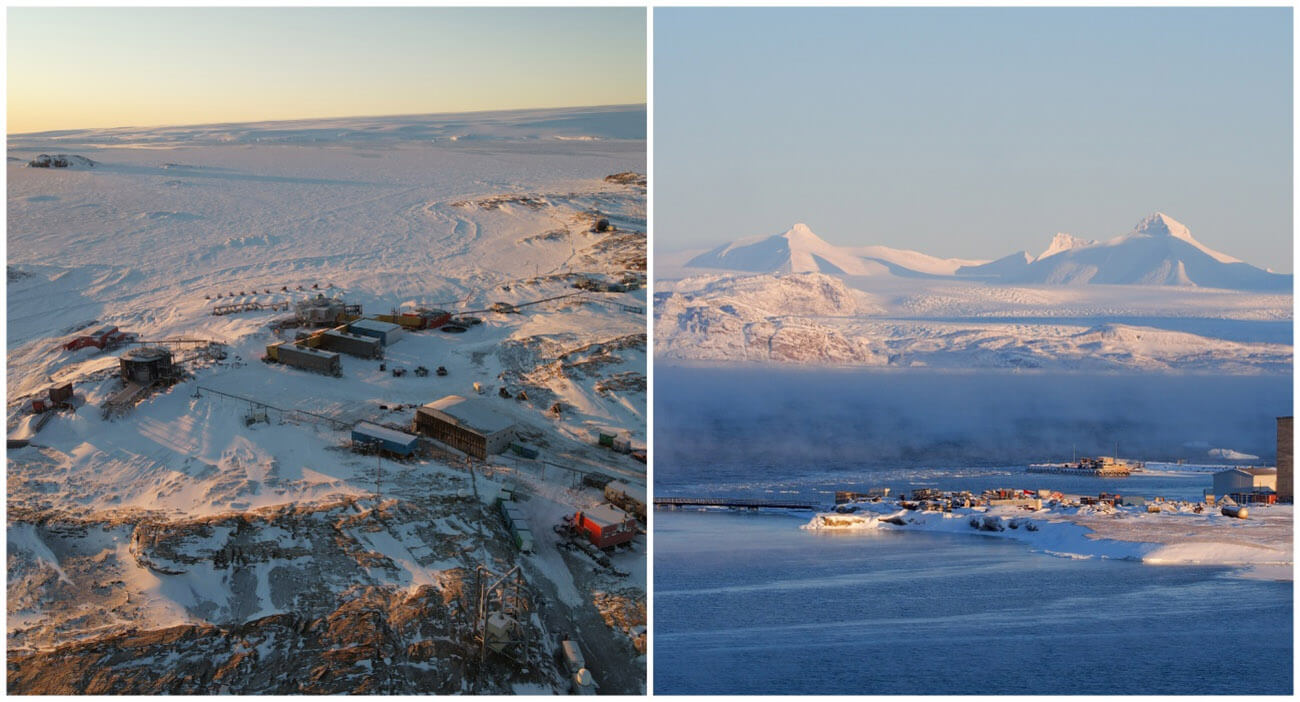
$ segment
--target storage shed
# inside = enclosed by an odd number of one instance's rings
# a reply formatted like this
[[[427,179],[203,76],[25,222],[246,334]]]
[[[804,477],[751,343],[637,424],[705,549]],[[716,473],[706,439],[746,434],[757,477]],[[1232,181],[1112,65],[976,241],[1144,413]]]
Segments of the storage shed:
[[[633,540],[636,534],[635,521],[627,514],[610,504],[604,504],[575,514],[574,523],[577,529],[588,538],[591,543],[601,549],[609,548]]]
[[[351,438],[354,447],[362,447],[375,448],[402,456],[410,456],[415,452],[419,440],[417,436],[409,434],[368,422],[360,422],[352,429]]]
[[[328,330],[319,334],[318,348],[322,350],[339,352],[362,358],[383,359],[383,344],[381,340],[374,337],[354,334],[339,330]]]
[[[510,532],[514,543],[521,552],[530,553],[534,551],[534,544],[532,534],[522,510],[512,501],[498,498],[498,504],[503,520]]]
[[[174,371],[172,355],[169,350],[159,347],[141,347],[125,352],[119,359],[120,370],[122,379],[127,382],[134,382],[141,385],[147,386],[157,382],[173,379]]]
[[[73,399],[73,387],[72,383],[66,383],[49,388],[48,395],[50,402],[55,405],[66,404],[71,403]]]
[[[644,521],[646,512],[646,492],[644,487],[629,485],[621,481],[612,481],[605,485],[604,492],[605,498],[611,503],[630,513],[635,515]]]
[[[467,398],[456,395],[450,395],[418,408],[413,423],[413,431],[432,438],[467,454],[485,460],[488,455],[503,452],[514,437],[514,422],[508,417],[489,407],[484,400]]]
[[[1235,468],[1215,473],[1213,477],[1213,492],[1217,495],[1270,491],[1275,492],[1277,487],[1277,472],[1275,468]]]
[[[379,339],[385,346],[390,345],[400,339],[403,330],[400,325],[373,319],[363,319],[351,323],[348,328],[351,333]]]

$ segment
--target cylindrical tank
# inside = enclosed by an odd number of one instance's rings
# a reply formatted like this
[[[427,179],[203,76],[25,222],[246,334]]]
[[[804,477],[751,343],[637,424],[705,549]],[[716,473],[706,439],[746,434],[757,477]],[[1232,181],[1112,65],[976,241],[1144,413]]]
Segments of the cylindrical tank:
[[[1246,506],[1223,506],[1220,512],[1225,516],[1233,517],[1243,519],[1247,519],[1249,514]]]
[[[172,353],[166,349],[158,347],[142,347],[125,352],[120,358],[120,367],[121,375],[124,381],[147,385],[157,381],[171,378],[173,374]]]
[[[594,678],[588,669],[582,668],[572,676],[572,690],[575,694],[582,695],[592,695],[596,694],[596,684]]]

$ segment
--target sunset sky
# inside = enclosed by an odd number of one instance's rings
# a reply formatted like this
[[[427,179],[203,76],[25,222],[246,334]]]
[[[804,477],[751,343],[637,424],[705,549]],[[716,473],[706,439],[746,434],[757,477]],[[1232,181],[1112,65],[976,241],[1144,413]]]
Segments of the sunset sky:
[[[163,125],[645,103],[645,8],[8,8],[8,134],[99,127]]]

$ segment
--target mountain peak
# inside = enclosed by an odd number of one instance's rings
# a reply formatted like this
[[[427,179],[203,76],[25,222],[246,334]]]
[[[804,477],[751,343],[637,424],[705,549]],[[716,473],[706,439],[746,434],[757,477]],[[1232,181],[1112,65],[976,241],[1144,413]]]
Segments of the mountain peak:
[[[1092,240],[1085,240],[1067,233],[1057,233],[1052,240],[1048,248],[1036,258],[1031,260],[1035,261],[1042,260],[1063,251],[1090,246],[1097,244],[1099,242]]]
[[[1166,214],[1157,211],[1139,222],[1134,231],[1138,233],[1156,236],[1172,236],[1177,238],[1191,240],[1189,228]]]
[[[1235,258],[1209,248],[1193,238],[1188,227],[1162,212],[1157,211],[1139,222],[1129,236],[1172,237],[1183,241],[1198,249],[1221,263],[1241,263],[1240,259]]]
[[[804,223],[797,223],[781,236],[789,241],[810,244],[824,244],[825,242],[819,237]]]

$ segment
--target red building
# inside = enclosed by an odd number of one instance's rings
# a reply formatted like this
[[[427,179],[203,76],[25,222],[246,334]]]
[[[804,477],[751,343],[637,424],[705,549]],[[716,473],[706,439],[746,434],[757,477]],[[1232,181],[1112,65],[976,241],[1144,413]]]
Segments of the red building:
[[[126,340],[127,334],[123,333],[115,326],[107,325],[96,330],[87,335],[79,336],[64,344],[64,350],[75,350],[92,346],[102,350]]]
[[[574,526],[589,539],[592,544],[602,549],[631,541],[637,533],[635,522],[628,514],[609,504],[604,504],[597,507],[577,513],[574,518]]]

